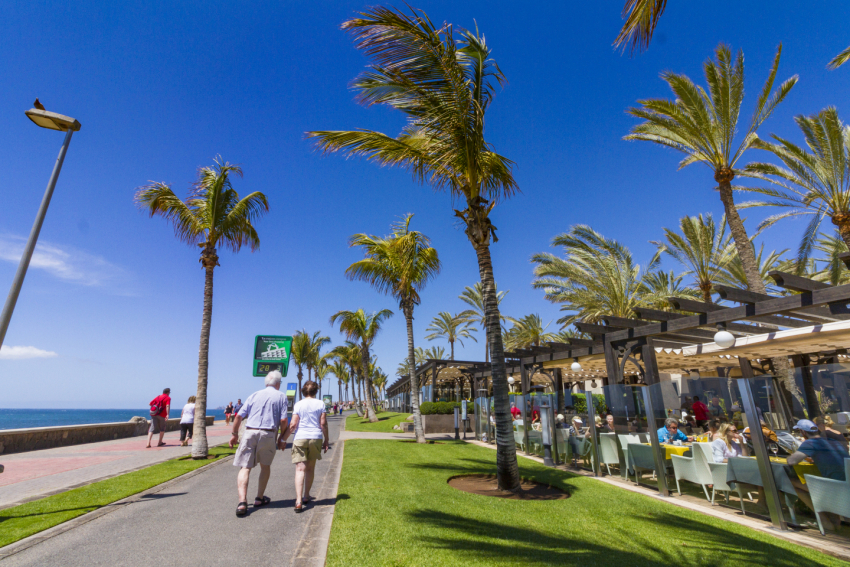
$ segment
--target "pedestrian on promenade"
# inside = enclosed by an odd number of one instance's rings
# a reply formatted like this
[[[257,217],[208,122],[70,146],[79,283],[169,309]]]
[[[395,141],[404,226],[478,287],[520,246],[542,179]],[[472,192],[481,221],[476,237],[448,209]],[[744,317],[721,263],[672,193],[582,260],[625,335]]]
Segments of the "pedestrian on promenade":
[[[299,513],[303,511],[305,504],[311,501],[310,491],[314,476],[316,461],[321,459],[321,451],[327,452],[329,439],[325,403],[314,398],[318,390],[318,383],[308,380],[303,386],[301,391],[303,398],[295,404],[293,411],[292,430],[295,434],[292,446],[292,462],[296,464],[295,481],[296,495],[295,512]]]
[[[234,459],[234,466],[240,467],[237,480],[237,488],[239,500],[236,511],[236,516],[245,516],[247,512],[247,493],[251,469],[259,463],[261,468],[257,495],[254,502],[254,508],[261,507],[271,502],[270,497],[263,495],[270,476],[270,467],[274,459],[277,447],[285,448],[285,441],[289,433],[289,427],[287,417],[287,399],[285,394],[279,391],[282,377],[280,371],[271,371],[265,378],[265,388],[250,395],[234,419],[230,447],[239,442],[239,446]],[[243,418],[246,422],[246,429],[240,443],[237,436]],[[280,437],[276,436],[280,427]]]
[[[240,397],[237,401],[237,402],[233,408],[233,419],[235,420],[236,413],[237,415],[243,406],[243,404]]]
[[[229,424],[234,412],[234,409],[233,402],[229,402],[225,409],[226,425]]]
[[[180,440],[182,446],[187,446],[190,439],[192,439],[194,419],[196,396],[190,396],[187,403],[182,409],[180,425]]]
[[[150,403],[150,408],[151,421],[146,448],[151,448],[151,443],[153,435],[158,433],[159,437],[158,446],[165,446],[163,439],[171,406],[170,388],[165,388],[162,394],[153,399]]]

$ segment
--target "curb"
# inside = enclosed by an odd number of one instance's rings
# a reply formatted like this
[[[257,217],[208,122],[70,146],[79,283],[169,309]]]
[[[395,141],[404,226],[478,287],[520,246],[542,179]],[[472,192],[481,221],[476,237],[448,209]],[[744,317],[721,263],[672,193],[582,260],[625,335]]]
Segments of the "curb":
[[[326,560],[330,535],[335,509],[335,501],[337,494],[343,459],[345,442],[338,440],[335,446],[338,450],[329,469],[325,473],[321,486],[317,492],[317,500],[334,500],[334,503],[316,507],[307,523],[290,565],[294,567],[323,567]],[[345,423],[343,419],[343,429]]]
[[[146,490],[106,505],[93,511],[8,545],[0,549],[0,561],[63,533],[141,500],[146,496],[160,492],[176,484],[221,464],[232,460],[234,456],[230,455],[220,459]]]

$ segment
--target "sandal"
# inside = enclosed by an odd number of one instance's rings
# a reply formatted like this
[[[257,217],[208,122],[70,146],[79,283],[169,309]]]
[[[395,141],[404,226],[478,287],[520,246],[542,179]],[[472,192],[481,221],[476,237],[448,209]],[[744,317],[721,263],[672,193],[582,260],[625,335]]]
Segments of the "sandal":
[[[256,508],[264,506],[270,503],[271,499],[267,496],[263,496],[262,499],[257,498],[254,502],[254,508]]]
[[[307,496],[302,499],[302,503],[306,505],[307,504],[311,502],[312,502],[313,498],[309,496]]]
[[[236,515],[240,517],[244,516],[247,514],[248,508],[247,502],[240,502],[237,506],[236,511]]]
[[[296,503],[295,507],[294,508],[295,513],[299,513],[303,512],[304,508],[303,503]]]

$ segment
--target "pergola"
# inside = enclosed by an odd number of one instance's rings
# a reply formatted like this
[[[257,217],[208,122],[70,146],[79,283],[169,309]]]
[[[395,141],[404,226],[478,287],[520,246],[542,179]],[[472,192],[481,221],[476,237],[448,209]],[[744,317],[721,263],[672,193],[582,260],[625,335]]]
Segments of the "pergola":
[[[529,375],[536,372],[548,375],[558,396],[558,412],[564,409],[563,391],[565,385],[599,379],[603,385],[628,385],[649,386],[661,383],[661,372],[733,378],[752,378],[758,375],[776,375],[788,358],[802,376],[808,415],[819,415],[810,365],[844,361],[850,344],[850,285],[835,286],[779,271],[768,273],[782,291],[782,295],[774,296],[718,285],[713,287],[722,299],[737,304],[733,306],[669,297],[670,311],[636,307],[632,317],[603,317],[595,323],[575,322],[576,328],[591,337],[515,350],[506,355],[516,360],[509,372],[520,371],[524,395],[529,389]],[[772,495],[769,499],[771,518],[777,527],[784,528],[773,478],[767,467],[768,455],[763,438],[755,434],[753,440],[766,490]],[[742,399],[750,422],[759,423],[755,400],[747,380],[740,380]],[[658,427],[648,389],[642,389],[651,432]],[[777,399],[786,415],[790,417],[790,396],[780,379]],[[721,329],[735,336],[734,345],[725,348],[715,343],[714,336]],[[663,470],[664,463],[655,436],[650,435],[659,470]],[[669,495],[664,475],[658,475],[659,492]],[[490,371],[480,368],[474,376],[485,380]],[[588,410],[592,420],[593,406],[591,396],[587,393]],[[595,428],[591,427],[595,451],[597,444]],[[582,369],[577,372],[570,367],[577,361]],[[843,261],[850,262],[850,254],[844,254]]]

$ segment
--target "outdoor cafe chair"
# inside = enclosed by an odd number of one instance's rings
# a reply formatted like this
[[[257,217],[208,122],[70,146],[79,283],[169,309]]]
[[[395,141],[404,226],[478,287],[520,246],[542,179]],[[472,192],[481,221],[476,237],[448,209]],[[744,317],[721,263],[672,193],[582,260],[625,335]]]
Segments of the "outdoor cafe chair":
[[[726,483],[728,465],[724,463],[707,462],[710,471],[713,485],[711,499],[710,499],[712,506],[714,503],[716,491],[724,492],[727,504],[729,501],[729,492],[735,490],[738,494],[740,501],[742,512],[745,515],[743,494],[739,484],[736,483],[734,489]]]
[[[694,443],[692,449],[693,457],[687,457],[676,455],[671,455],[671,458],[678,491],[681,497],[680,480],[688,481],[702,486],[707,500],[712,501],[708,493],[707,486],[713,483],[711,471],[708,466],[708,459],[707,454],[711,456],[711,446],[707,443]]]
[[[543,442],[542,433],[541,431],[537,431],[533,429],[528,430],[529,439],[529,443],[531,446],[533,452],[537,452],[542,453]]]
[[[514,435],[515,443],[520,446],[523,451],[526,451],[525,446],[524,429],[524,425],[515,425]]]
[[[820,532],[825,535],[820,516],[821,513],[833,513],[845,518],[850,517],[850,459],[844,459],[845,471],[845,481],[840,481],[813,475],[803,474],[806,482],[814,508],[815,514]]]
[[[616,444],[615,433],[604,433],[599,435],[599,438],[601,457],[600,463],[605,465],[609,475],[611,475],[609,464],[614,464],[619,465],[619,457]]]
[[[656,468],[655,459],[652,447],[641,443],[628,443],[628,458],[635,475],[635,482],[639,484],[639,474],[638,469],[651,470],[654,478],[657,472]]]

